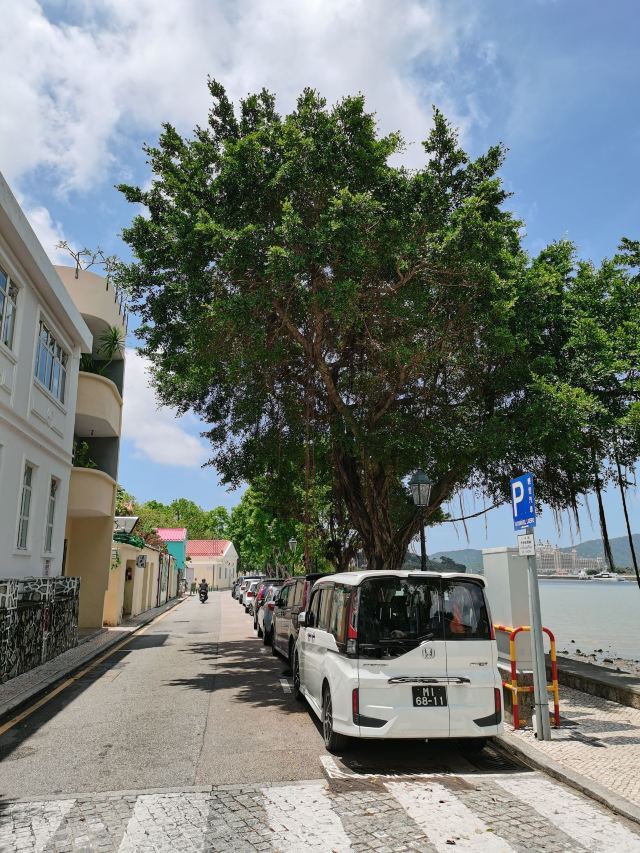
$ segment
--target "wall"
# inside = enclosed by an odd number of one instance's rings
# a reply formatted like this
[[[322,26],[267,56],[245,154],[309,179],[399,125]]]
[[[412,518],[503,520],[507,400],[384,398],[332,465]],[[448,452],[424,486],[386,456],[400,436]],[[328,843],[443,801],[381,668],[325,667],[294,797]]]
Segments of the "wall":
[[[107,590],[104,598],[103,625],[114,627],[121,623],[123,618],[126,565],[126,561],[121,556],[119,564],[113,565],[118,562],[112,559],[110,567]],[[119,553],[116,546],[114,544],[114,550]]]
[[[64,575],[84,579],[84,588],[81,584],[79,619],[79,628],[102,627],[104,614],[105,596],[109,585],[113,528],[113,517],[83,517],[67,519],[67,557]]]
[[[77,626],[79,583],[78,578],[29,578],[0,580],[0,682],[3,682],[48,661],[77,644]]]
[[[202,557],[192,556],[189,565],[193,570],[193,579],[196,584],[204,578],[212,589],[229,589],[231,586],[236,575],[235,567],[232,560],[222,558]]]

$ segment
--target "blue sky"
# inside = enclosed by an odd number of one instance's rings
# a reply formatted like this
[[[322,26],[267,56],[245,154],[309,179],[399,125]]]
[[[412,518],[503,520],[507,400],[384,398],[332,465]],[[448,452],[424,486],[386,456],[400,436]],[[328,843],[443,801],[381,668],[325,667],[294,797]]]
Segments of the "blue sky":
[[[161,121],[169,120],[185,133],[205,119],[208,102],[206,74],[219,78],[236,98],[265,85],[277,94],[281,109],[288,109],[305,84],[319,88],[330,100],[362,90],[384,130],[401,129],[409,143],[405,162],[416,166],[421,160],[420,140],[427,135],[431,105],[436,103],[459,126],[464,144],[473,155],[500,139],[510,150],[502,175],[513,196],[509,205],[526,221],[526,245],[533,253],[558,236],[575,240],[582,255],[596,261],[614,251],[621,235],[639,237],[640,67],[637,56],[640,16],[636,2],[499,0],[444,2],[413,0],[249,0],[237,4],[219,0],[20,0],[0,0],[4,36],[0,54],[0,165],[54,261],[62,260],[54,245],[62,236],[78,246],[96,246],[127,257],[118,235],[134,213],[112,186],[121,180],[143,183],[149,178],[141,145],[156,140]],[[207,506],[236,504],[239,496],[220,487],[214,470],[199,467],[208,454],[195,417],[176,420],[172,412],[157,409],[145,379],[144,365],[135,355],[129,360],[120,479],[139,499],[187,496]],[[514,541],[507,507],[468,524],[470,545],[480,547]],[[446,524],[429,533],[430,550],[468,546],[464,532]],[[566,520],[559,532],[551,513],[545,512],[538,529],[543,538],[569,543],[572,531]],[[618,496],[607,497],[612,536],[624,533]],[[583,511],[581,539],[599,535]],[[635,493],[630,498],[637,531],[640,501]]]

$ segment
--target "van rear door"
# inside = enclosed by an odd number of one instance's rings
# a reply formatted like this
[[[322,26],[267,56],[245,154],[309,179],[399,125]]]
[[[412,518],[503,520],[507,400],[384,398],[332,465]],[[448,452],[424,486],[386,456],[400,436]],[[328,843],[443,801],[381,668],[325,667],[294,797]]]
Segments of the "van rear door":
[[[448,673],[450,684],[448,692],[450,719],[450,736],[455,737],[469,737],[495,734],[501,715],[497,714],[495,689],[500,689],[496,673],[496,651],[482,581],[455,577],[442,577],[442,602]]]
[[[450,732],[446,641],[442,619],[440,578],[420,573],[418,577],[407,578],[390,575],[364,579],[359,588],[357,624],[358,673],[359,695],[358,721],[362,735],[377,728],[381,737],[413,738],[448,737]]]

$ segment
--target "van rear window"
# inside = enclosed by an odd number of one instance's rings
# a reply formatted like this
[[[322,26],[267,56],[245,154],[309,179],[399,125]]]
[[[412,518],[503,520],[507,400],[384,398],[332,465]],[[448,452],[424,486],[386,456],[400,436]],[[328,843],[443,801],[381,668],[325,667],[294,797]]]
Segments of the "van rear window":
[[[358,645],[361,655],[377,657],[402,655],[425,640],[489,640],[491,635],[489,620],[483,590],[479,584],[459,579],[423,578],[401,578],[390,576],[368,579],[361,583],[358,616]]]

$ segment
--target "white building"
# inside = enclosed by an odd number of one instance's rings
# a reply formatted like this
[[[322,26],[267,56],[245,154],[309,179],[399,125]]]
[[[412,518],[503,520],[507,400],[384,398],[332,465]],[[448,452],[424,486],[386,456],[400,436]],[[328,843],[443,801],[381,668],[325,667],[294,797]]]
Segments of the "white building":
[[[4,577],[53,576],[62,573],[65,526],[71,467],[80,354],[91,351],[92,335],[35,235],[4,179],[0,174],[0,575]]]
[[[212,589],[229,589],[236,577],[237,571],[238,554],[232,542],[228,540],[189,540],[187,544],[187,566],[194,571],[192,576],[196,583],[204,578]],[[190,570],[187,577],[191,576]]]
[[[572,574],[576,575],[582,571],[602,571],[605,567],[603,557],[587,557],[579,555],[575,548],[568,550],[562,550],[549,542],[536,542],[536,554],[537,570],[540,575],[555,575]]]

